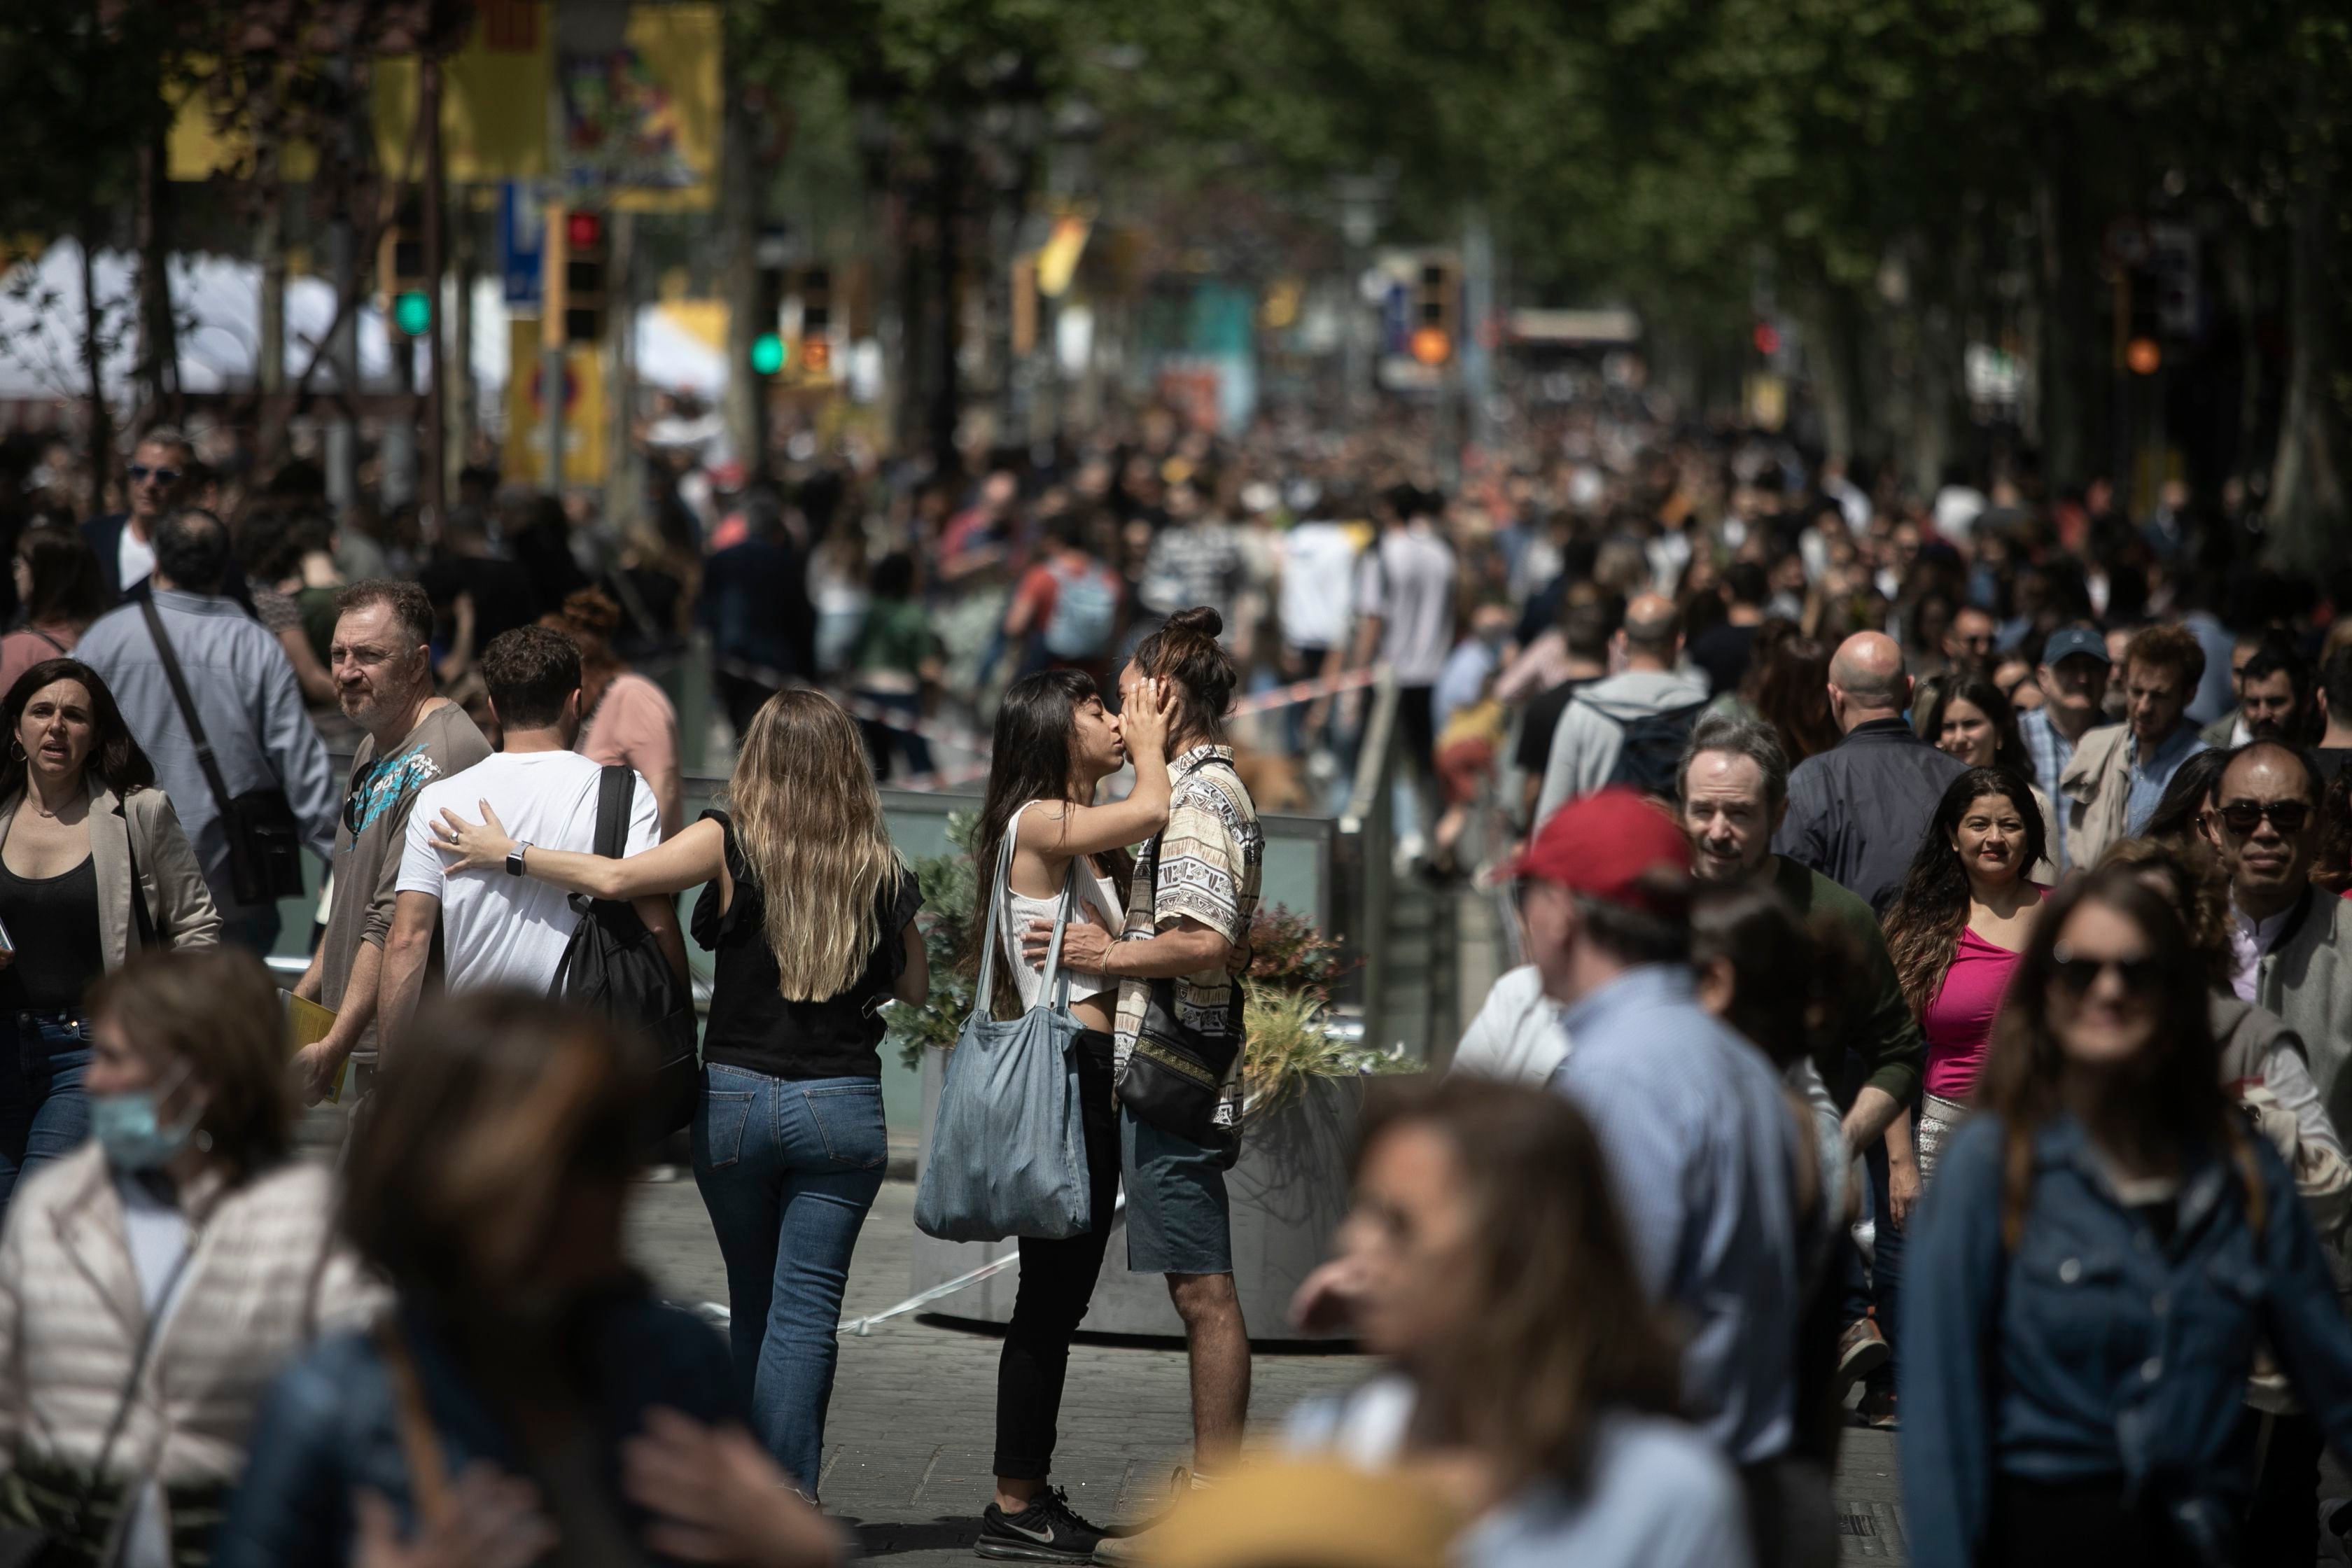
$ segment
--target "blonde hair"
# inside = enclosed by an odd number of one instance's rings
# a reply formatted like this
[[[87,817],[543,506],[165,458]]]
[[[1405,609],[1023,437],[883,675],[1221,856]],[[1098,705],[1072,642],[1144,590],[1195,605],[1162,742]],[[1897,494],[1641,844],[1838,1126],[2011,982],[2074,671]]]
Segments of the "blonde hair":
[[[737,836],[763,900],[765,937],[778,964],[781,994],[788,1001],[820,1001],[854,986],[881,939],[880,891],[905,869],[885,827],[880,800],[858,730],[838,704],[814,690],[786,689],[769,699],[749,725],[727,791]]]

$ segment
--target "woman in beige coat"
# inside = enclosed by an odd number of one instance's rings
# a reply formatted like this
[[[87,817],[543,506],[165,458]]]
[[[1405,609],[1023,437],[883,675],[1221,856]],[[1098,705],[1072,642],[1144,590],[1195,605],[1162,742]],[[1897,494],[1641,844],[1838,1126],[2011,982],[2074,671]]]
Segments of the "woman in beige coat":
[[[273,984],[257,959],[238,950],[145,955],[100,982],[91,1000],[90,1141],[26,1183],[0,1233],[0,1517],[65,1538],[71,1559],[152,1568],[207,1561],[227,1493],[242,1473],[256,1408],[279,1367],[326,1327],[341,1327],[381,1304],[349,1252],[334,1242],[329,1172],[292,1157],[292,1111],[281,1016]]]
[[[83,1005],[89,985],[144,947],[211,947],[217,940],[220,920],[177,816],[100,677],[79,660],[54,658],[27,669],[0,700],[0,729],[8,754],[0,767],[0,1026],[15,1048],[0,1050],[0,1215],[20,1179],[79,1144],[89,1126],[82,1079],[91,1053]]]

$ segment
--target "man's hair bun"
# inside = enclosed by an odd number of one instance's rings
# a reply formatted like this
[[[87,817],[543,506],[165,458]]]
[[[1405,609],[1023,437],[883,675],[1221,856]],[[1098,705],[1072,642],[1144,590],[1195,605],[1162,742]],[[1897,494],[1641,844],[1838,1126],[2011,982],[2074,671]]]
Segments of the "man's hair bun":
[[[1220,637],[1223,629],[1223,616],[1218,610],[1211,606],[1202,605],[1184,609],[1171,616],[1164,625],[1169,631],[1196,632],[1213,638]]]

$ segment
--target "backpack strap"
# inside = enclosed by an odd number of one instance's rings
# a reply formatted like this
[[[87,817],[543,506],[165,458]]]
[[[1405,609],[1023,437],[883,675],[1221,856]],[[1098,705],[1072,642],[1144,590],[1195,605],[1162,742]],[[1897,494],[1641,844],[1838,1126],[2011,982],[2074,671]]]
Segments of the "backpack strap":
[[[603,858],[622,858],[625,854],[630,806],[633,803],[635,778],[634,770],[625,764],[607,764],[601,769],[593,853]]]

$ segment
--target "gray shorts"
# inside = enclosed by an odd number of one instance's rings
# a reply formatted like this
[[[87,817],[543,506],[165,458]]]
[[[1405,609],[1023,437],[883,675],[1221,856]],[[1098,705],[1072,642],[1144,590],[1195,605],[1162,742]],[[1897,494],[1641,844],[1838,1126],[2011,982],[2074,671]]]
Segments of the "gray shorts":
[[[1229,1274],[1233,1271],[1230,1214],[1222,1152],[1142,1122],[1123,1106],[1119,1111],[1122,1173],[1127,1203],[1128,1267],[1131,1272],[1171,1274]]]

